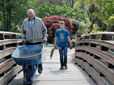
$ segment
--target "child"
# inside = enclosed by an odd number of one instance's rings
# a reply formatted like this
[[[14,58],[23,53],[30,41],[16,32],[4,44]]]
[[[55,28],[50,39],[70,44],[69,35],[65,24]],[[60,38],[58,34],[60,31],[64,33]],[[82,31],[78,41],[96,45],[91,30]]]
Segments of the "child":
[[[58,46],[60,57],[60,63],[61,65],[60,70],[63,70],[65,66],[65,69],[69,68],[67,66],[67,44],[68,42],[69,40],[70,46],[71,50],[72,49],[72,45],[69,33],[67,29],[65,29],[65,22],[64,21],[60,21],[59,23],[60,29],[57,30],[55,36],[55,45],[54,45],[56,49],[57,47],[56,43],[58,42]],[[67,42],[67,38],[68,40]]]

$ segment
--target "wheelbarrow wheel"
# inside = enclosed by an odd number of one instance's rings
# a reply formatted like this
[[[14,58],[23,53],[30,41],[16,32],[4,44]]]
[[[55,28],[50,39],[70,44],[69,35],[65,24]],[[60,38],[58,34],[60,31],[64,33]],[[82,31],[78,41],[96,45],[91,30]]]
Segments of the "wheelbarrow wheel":
[[[31,66],[28,66],[26,70],[26,77],[27,81],[31,81],[31,73],[32,69],[31,71]]]

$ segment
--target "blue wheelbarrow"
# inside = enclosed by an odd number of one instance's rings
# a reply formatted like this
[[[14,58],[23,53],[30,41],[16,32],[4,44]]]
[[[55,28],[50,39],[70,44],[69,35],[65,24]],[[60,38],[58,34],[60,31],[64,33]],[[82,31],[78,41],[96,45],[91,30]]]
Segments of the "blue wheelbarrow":
[[[34,77],[37,69],[38,69],[38,72],[41,73],[43,69],[41,60],[42,58],[42,54],[44,45],[42,44],[38,45],[26,45],[17,47],[17,49],[13,52],[12,56],[16,63],[22,66],[24,78],[23,79],[24,84],[32,84],[33,82]]]

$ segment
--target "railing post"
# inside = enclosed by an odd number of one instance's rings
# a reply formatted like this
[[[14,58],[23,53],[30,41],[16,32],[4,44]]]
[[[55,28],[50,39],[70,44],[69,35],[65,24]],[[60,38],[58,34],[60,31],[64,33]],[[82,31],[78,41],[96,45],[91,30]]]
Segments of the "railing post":
[[[0,34],[0,40],[4,40],[4,34]],[[4,50],[5,48],[5,46],[3,44],[1,47],[0,45],[0,50]]]
[[[0,40],[4,40],[4,34],[0,34]]]
[[[103,34],[102,33],[101,40],[108,40],[109,39],[108,36],[109,35]],[[108,51],[108,48],[103,46],[101,46],[101,50],[106,51]]]

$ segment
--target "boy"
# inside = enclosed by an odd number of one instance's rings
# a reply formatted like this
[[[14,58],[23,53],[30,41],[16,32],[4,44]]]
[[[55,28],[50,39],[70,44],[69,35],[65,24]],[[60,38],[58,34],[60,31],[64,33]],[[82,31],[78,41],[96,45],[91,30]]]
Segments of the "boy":
[[[64,21],[60,21],[59,23],[60,29],[57,30],[55,36],[55,45],[54,45],[56,49],[57,47],[57,45],[56,44],[58,40],[58,46],[60,57],[60,63],[61,65],[60,70],[63,70],[65,66],[65,69],[69,68],[67,66],[67,44],[68,42],[69,40],[70,46],[71,50],[72,49],[72,45],[69,33],[67,29],[65,29],[65,22]],[[68,40],[67,42],[67,38]]]

